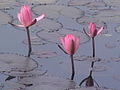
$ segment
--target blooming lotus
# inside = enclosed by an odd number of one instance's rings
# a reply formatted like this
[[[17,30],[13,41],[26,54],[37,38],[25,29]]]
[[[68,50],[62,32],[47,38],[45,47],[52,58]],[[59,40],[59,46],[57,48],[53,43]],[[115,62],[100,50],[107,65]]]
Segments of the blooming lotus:
[[[74,54],[78,49],[80,41],[80,38],[78,37],[76,37],[71,34],[68,34],[60,38],[62,44],[65,50],[65,51],[62,49],[65,53],[69,54],[71,58],[72,67],[72,71],[71,80],[75,79],[74,78],[75,72],[74,67],[74,63],[73,56]],[[59,47],[61,48],[60,45]]]
[[[88,29],[88,33],[87,33],[90,37],[94,37],[99,34],[103,31],[104,27],[100,27],[100,29],[98,29],[96,28],[96,24],[92,22],[90,23],[89,24]]]
[[[68,34],[60,38],[62,44],[67,54],[72,55],[76,52],[79,46],[80,41],[79,37],[76,37],[71,34]]]
[[[29,6],[27,5],[23,5],[20,10],[20,11],[17,15],[18,19],[21,24],[22,25],[18,25],[16,26],[23,27],[28,27],[33,25],[38,21],[44,18],[45,15],[43,14],[38,17],[34,19],[32,19],[32,14]]]
[[[31,42],[29,30],[29,26],[32,26],[33,25],[38,21],[44,18],[46,16],[43,14],[36,18],[32,19],[32,14],[29,6],[27,5],[23,5],[20,10],[20,11],[17,15],[18,19],[20,23],[20,25],[17,25],[9,22],[9,24],[13,25],[11,26],[24,27],[27,33],[28,41],[29,49],[28,54],[28,56],[29,58],[32,51]]]

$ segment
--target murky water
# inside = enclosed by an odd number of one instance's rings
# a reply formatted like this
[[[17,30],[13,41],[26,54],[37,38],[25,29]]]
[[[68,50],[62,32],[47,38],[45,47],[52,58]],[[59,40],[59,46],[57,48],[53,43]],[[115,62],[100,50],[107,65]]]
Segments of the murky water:
[[[120,63],[120,0],[1,0],[0,3],[0,62],[0,90],[120,90],[120,69],[119,71]],[[32,54],[30,58],[26,57],[28,49],[27,37],[26,33],[23,28],[16,28],[8,24],[8,22],[19,23],[17,19],[17,14],[22,4],[28,4],[32,9],[33,17],[36,17],[42,13],[43,13],[47,16],[45,18],[33,26],[30,27],[31,40],[33,49]],[[60,44],[59,37],[66,34],[71,33],[75,35],[80,36],[80,48],[74,56],[75,64],[75,70],[76,72],[74,81],[70,81],[71,72],[71,68],[70,57],[62,52],[58,46]],[[96,52],[95,62],[94,67],[92,71],[92,76],[88,79],[94,81],[94,87],[85,87],[85,82],[82,83],[80,88],[79,86],[80,82],[89,76],[91,70],[90,65],[94,58],[91,58],[92,52],[92,46],[90,38],[83,32],[83,26],[87,31],[87,26],[89,22],[96,22],[98,28],[99,27],[104,26],[104,31],[99,35],[95,38]]]

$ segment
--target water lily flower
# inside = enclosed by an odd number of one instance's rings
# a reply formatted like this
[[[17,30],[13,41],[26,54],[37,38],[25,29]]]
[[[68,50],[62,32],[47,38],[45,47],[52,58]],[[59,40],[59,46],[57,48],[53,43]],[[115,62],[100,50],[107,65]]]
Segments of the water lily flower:
[[[88,33],[87,33],[90,37],[94,37],[99,34],[103,31],[104,27],[100,27],[100,29],[98,29],[96,28],[96,24],[92,22],[90,23],[89,24],[88,29]]]
[[[74,78],[75,72],[74,67],[74,63],[73,56],[78,49],[80,41],[80,38],[78,37],[76,37],[71,34],[68,34],[60,38],[62,44],[64,48],[63,50],[59,45],[60,49],[61,49],[66,53],[70,55],[71,58],[72,70],[71,80],[75,79]],[[64,49],[65,49],[65,50],[64,51]]]
[[[76,52],[79,46],[80,41],[79,37],[76,37],[71,34],[68,34],[60,38],[62,44],[67,54],[72,55]]]
[[[21,24],[16,26],[23,27],[28,27],[33,25],[38,21],[44,18],[46,16],[43,14],[36,18],[32,19],[32,14],[29,6],[27,5],[23,5],[20,10],[20,11],[17,15],[18,19]]]
[[[32,13],[29,6],[27,5],[23,5],[20,10],[20,11],[17,15],[18,19],[20,23],[20,25],[14,24],[10,22],[8,23],[11,24],[13,26],[20,27],[24,27],[27,33],[28,41],[29,50],[28,53],[28,57],[30,57],[32,51],[31,42],[29,30],[29,27],[33,25],[38,21],[44,18],[46,16],[43,14],[41,15],[36,18],[32,19]]]

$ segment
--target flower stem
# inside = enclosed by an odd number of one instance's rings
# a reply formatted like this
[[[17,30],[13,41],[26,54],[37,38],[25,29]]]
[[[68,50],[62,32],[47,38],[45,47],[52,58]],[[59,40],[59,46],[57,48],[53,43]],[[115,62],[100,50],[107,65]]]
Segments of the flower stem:
[[[72,70],[71,80],[75,79],[74,78],[75,72],[74,68],[74,64],[73,55],[70,55],[71,58]]]
[[[92,42],[93,50],[93,54],[92,56],[94,59],[95,55],[95,44],[94,37],[92,37]],[[94,61],[92,61],[91,67],[93,68],[94,65]]]
[[[27,34],[28,38],[28,46],[29,48],[28,53],[28,57],[30,57],[32,49],[31,44],[30,35],[29,31],[29,27],[26,27]]]

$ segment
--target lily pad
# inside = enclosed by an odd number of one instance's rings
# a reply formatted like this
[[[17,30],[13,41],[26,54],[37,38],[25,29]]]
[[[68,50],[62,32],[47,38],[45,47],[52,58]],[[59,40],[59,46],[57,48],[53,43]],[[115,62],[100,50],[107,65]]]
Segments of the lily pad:
[[[19,4],[15,1],[17,0],[0,0],[0,9],[10,9],[10,7],[14,5],[18,5]]]
[[[37,37],[31,37],[31,44],[34,45],[44,45],[48,43],[46,42],[41,39]],[[28,40],[24,40],[23,43],[27,45],[28,45]]]
[[[109,6],[116,7],[120,7],[120,0],[104,0],[105,3]]]
[[[9,53],[0,53],[0,72],[2,73],[7,72],[5,73],[18,72],[25,72],[34,70],[38,65],[38,63],[33,59],[22,55]]]
[[[59,39],[60,35],[58,33],[54,32],[40,31],[39,30],[36,34],[39,38],[45,41],[55,43],[59,43]]]
[[[12,18],[11,19],[10,15],[7,14],[1,11],[0,12],[0,26],[3,25],[8,24],[8,22],[11,22]]]
[[[59,5],[40,5],[33,8],[34,13],[38,14],[38,16],[41,12],[45,14],[46,16],[47,17],[53,19],[58,19],[61,15],[64,16],[72,18],[82,17],[84,13],[82,10],[72,7]]]
[[[81,56],[74,56],[74,60],[79,61],[86,61],[93,62],[91,61],[97,62],[101,61],[101,59],[96,57],[94,57],[94,58],[90,56],[83,55]]]
[[[56,0],[19,0],[18,2],[29,4],[51,4],[56,2]]]
[[[74,82],[70,80],[57,77],[53,77],[44,75],[45,76],[35,77],[34,78],[32,77],[24,78],[19,81],[19,83],[23,84],[24,85],[32,84],[32,86],[27,88],[29,89],[27,90],[66,90],[71,88],[75,88],[75,82]]]
[[[36,77],[45,75],[47,72],[48,71],[38,70],[32,70],[34,71],[24,72],[18,72],[14,71],[10,72],[4,72],[5,75],[8,75],[18,77]]]
[[[30,54],[35,55],[39,58],[50,58],[58,56],[57,55],[57,53],[53,51],[34,51]]]
[[[115,23],[119,23],[120,19],[120,14],[119,10],[105,9],[107,10],[103,10],[99,11],[98,15],[94,16],[97,18],[99,18],[99,21],[110,22]]]
[[[51,32],[57,31],[58,30],[62,28],[62,24],[57,21],[52,20],[48,19],[44,19],[39,22],[35,24],[37,25],[35,26],[39,26],[36,28],[41,28],[46,31]]]
[[[106,23],[104,21],[100,21],[99,18],[93,17],[83,16],[85,17],[79,18],[78,17],[77,22],[81,24],[85,24],[85,25],[91,22],[95,22],[96,23],[98,27],[105,26],[107,27]]]
[[[80,5],[81,6],[82,5],[83,6],[88,4],[94,1],[90,0],[70,0],[69,5],[76,6],[76,5]]]
[[[69,89],[72,90],[116,90],[114,89],[107,88],[97,87],[80,87],[79,89],[79,87],[75,89]]]

